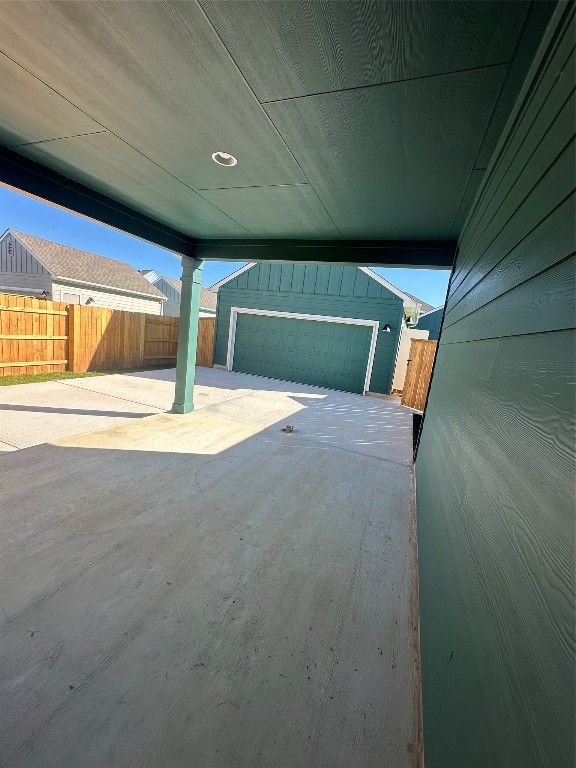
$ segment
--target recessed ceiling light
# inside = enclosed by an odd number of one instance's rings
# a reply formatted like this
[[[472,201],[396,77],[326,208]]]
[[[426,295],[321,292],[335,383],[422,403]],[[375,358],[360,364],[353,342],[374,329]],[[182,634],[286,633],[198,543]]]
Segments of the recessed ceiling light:
[[[232,155],[226,152],[219,151],[212,154],[212,159],[218,164],[224,166],[231,167],[237,165],[237,159]]]

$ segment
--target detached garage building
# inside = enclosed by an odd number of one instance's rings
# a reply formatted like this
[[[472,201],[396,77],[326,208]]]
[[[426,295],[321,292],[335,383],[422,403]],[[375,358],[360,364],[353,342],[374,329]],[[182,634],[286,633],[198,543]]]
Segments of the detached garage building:
[[[371,392],[385,394],[391,391],[400,334],[406,316],[417,319],[419,301],[398,289],[370,269],[352,266],[260,263],[247,265],[211,288],[218,292],[214,364],[231,370],[359,393]]]

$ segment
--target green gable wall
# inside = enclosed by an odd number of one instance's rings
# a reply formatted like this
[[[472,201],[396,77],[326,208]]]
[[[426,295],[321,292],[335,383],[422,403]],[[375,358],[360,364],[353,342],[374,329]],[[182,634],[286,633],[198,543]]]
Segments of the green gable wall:
[[[429,340],[438,340],[440,332],[440,328],[442,320],[443,311],[443,307],[442,307],[434,311],[432,311],[421,317],[415,327],[420,330],[429,330]]]
[[[486,174],[462,235],[416,464],[425,757],[427,768],[568,768],[574,767],[574,352],[574,240],[575,236],[574,167],[574,5],[560,4],[557,10]]]
[[[300,264],[279,264],[261,263],[244,272],[221,287],[219,293],[216,326],[214,362],[218,365],[226,365],[230,310],[233,306],[257,309],[373,320],[378,320],[382,326],[388,322],[392,329],[390,333],[379,333],[374,362],[370,391],[387,394],[391,389],[404,303],[400,298],[356,267]]]

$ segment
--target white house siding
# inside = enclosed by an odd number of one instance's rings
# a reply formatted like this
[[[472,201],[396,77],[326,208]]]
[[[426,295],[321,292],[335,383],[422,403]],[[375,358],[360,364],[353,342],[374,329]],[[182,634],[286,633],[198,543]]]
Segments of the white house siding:
[[[51,292],[51,275],[43,266],[10,232],[0,242],[0,292],[36,295],[45,290]]]
[[[68,293],[80,295],[80,304],[85,305],[88,298],[92,297],[94,301],[91,306],[160,315],[162,311],[162,302],[152,297],[136,296],[114,291],[110,289],[99,288],[60,281],[53,281],[52,292],[53,301],[63,301],[62,293]]]

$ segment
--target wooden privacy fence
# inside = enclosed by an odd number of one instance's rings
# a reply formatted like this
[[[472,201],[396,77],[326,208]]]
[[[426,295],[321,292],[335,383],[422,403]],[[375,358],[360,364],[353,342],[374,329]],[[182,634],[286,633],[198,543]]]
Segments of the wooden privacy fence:
[[[420,411],[424,410],[433,368],[437,345],[436,341],[412,339],[409,360],[402,395],[402,404]]]
[[[28,373],[57,372],[68,370],[68,304],[46,301],[28,297],[0,294],[0,376]]]
[[[44,372],[112,370],[160,365],[175,365],[178,339],[179,318],[40,300],[35,298],[4,294],[0,294],[0,376]],[[215,318],[199,318],[197,364],[212,368]]]

